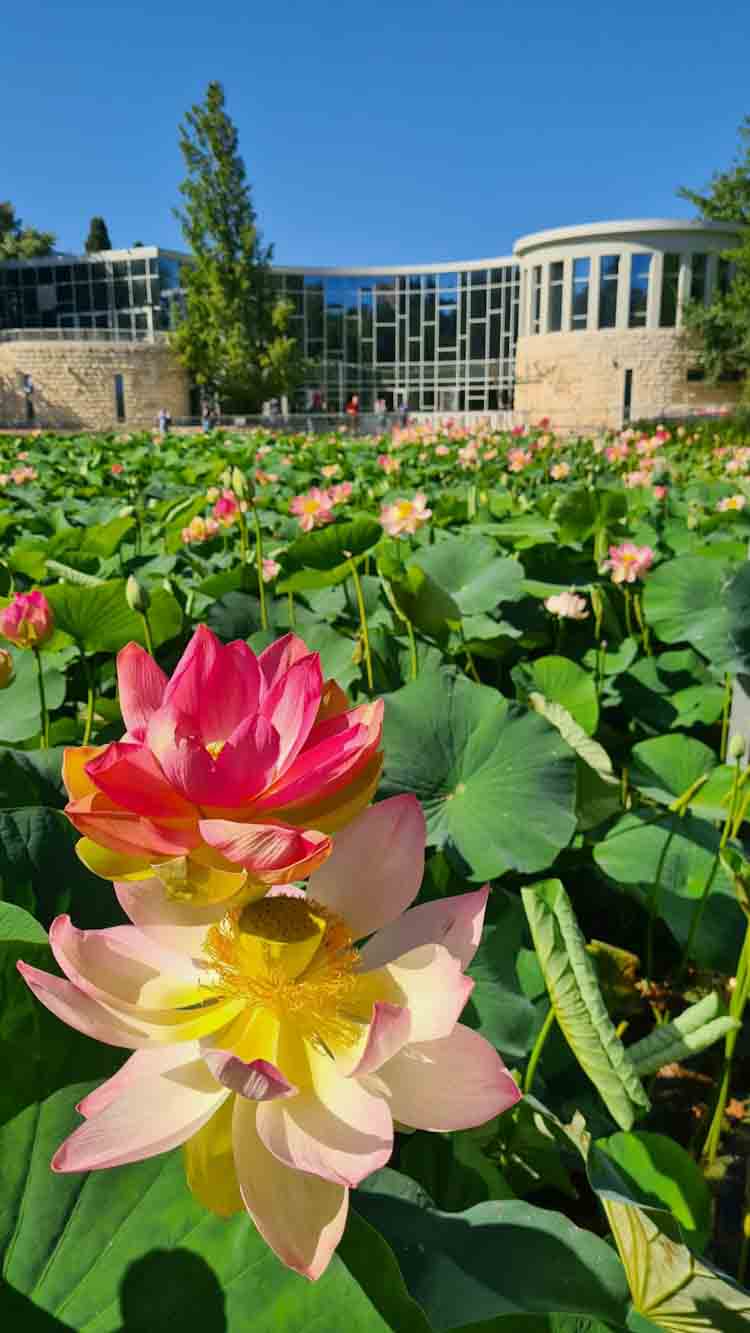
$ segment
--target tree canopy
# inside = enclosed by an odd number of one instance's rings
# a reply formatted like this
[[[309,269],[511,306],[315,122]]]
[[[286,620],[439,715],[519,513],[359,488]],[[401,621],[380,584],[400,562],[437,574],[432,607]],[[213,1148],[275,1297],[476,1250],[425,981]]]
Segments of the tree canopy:
[[[50,254],[56,241],[55,235],[50,232],[43,232],[31,227],[24,227],[20,218],[16,217],[15,208],[10,201],[0,202],[0,260],[32,258]]]
[[[732,282],[726,291],[717,291],[709,306],[691,302],[685,310],[685,325],[694,333],[706,374],[710,380],[740,376],[744,378],[743,398],[750,398],[750,117],[746,117],[739,128],[740,148],[730,169],[714,174],[708,187],[702,192],[684,187],[678,191],[681,197],[690,201],[704,220],[737,223],[741,231],[738,245],[725,254],[733,266]]]
[[[180,147],[188,173],[180,188],[184,203],[175,212],[193,257],[180,274],[185,301],[184,312],[171,336],[178,357],[198,383],[238,410],[254,410],[268,394],[287,392],[299,376],[300,361],[294,340],[285,335],[288,313],[273,300],[270,266],[272,247],[262,241],[244,162],[240,154],[238,132],[226,110],[224,90],[219,81],[210,82],[203,103],[192,105],[180,127]]]
[[[113,249],[106,222],[102,216],[93,216],[90,222],[88,235],[85,244],[85,253],[90,254]]]

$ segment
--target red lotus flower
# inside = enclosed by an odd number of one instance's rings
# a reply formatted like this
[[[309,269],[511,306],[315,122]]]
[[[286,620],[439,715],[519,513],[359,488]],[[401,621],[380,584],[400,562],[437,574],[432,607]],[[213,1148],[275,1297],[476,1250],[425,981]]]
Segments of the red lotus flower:
[[[330,854],[330,833],[343,826],[369,803],[379,778],[382,702],[351,708],[335,682],[324,684],[318,654],[309,652],[302,640],[290,634],[269,646],[258,658],[242,640],[224,646],[211,631],[201,625],[191,639],[170,680],[140,646],[130,643],[117,657],[120,704],[127,731],[121,742],[66,750],[63,772],[70,799],[65,813],[84,836],[77,845],[78,855],[94,873],[116,880],[161,877],[176,900],[199,901],[247,900],[264,894],[268,886],[305,877]]]

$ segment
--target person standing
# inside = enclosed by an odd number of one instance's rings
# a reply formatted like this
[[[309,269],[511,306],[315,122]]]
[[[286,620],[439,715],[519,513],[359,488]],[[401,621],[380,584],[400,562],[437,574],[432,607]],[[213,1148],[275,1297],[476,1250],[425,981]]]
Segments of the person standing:
[[[399,408],[399,424],[402,429],[408,425],[409,415],[408,403],[405,396],[403,396],[400,401]]]
[[[359,409],[359,395],[353,394],[347,403],[345,408],[345,412],[349,420],[351,432],[355,435],[358,433]]]
[[[162,439],[168,435],[172,420],[171,415],[168,409],[162,407],[158,414],[158,425],[159,433]]]

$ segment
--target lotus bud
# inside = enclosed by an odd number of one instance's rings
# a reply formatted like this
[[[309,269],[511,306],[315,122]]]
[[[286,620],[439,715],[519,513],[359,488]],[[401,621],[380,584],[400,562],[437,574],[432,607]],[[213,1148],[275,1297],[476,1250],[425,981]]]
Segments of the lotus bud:
[[[730,759],[739,760],[744,756],[746,747],[746,739],[737,733],[730,740],[728,748],[728,755]]]
[[[14,672],[14,664],[13,659],[7,650],[0,649],[0,689],[4,689],[8,687],[12,680]]]
[[[16,594],[13,600],[0,614],[0,634],[18,647],[38,649],[51,638],[54,632],[54,613],[45,595],[39,589],[26,594]]]
[[[128,579],[126,585],[125,594],[127,603],[130,609],[142,615],[148,611],[151,599],[147,589],[132,573]]]

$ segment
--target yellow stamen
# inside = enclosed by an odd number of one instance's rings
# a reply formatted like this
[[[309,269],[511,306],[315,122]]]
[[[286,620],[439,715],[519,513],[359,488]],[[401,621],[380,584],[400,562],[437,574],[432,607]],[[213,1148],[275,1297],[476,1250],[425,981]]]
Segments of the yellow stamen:
[[[345,921],[312,899],[279,896],[266,898],[228,914],[207,932],[204,949],[213,966],[210,986],[224,996],[244,999],[249,1007],[248,1021],[257,1024],[260,1008],[284,1028],[288,1023],[300,1039],[331,1055],[355,1045],[371,1015],[371,984],[355,972],[359,956]]]

